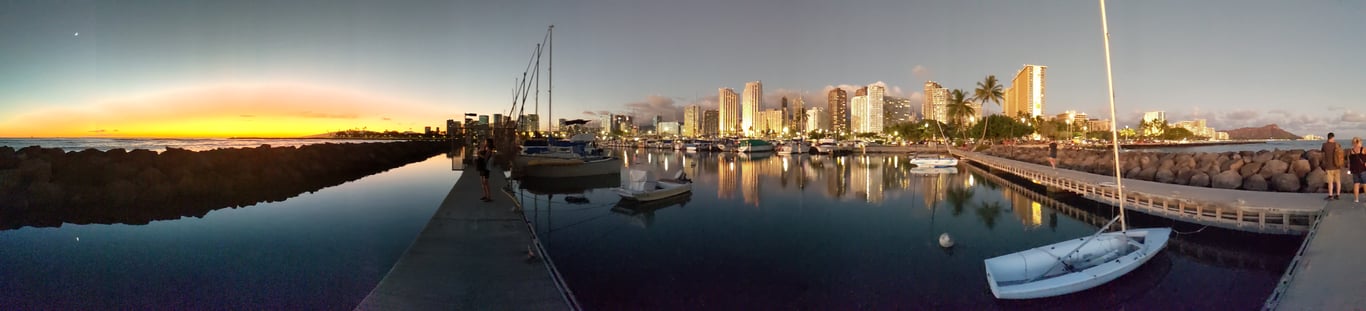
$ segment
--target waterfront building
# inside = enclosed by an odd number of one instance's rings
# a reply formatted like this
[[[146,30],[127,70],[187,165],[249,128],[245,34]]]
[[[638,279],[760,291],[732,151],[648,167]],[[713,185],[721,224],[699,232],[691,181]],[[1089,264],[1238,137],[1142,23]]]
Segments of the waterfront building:
[[[930,120],[934,120],[947,123],[949,121],[947,117],[947,104],[949,91],[941,85],[933,81],[927,81],[924,86],[924,94],[921,109],[921,115],[922,119]]]
[[[852,133],[883,133],[883,99],[885,92],[885,88],[878,85],[870,85],[870,86],[862,88],[856,92],[856,96],[851,100],[850,107],[850,125]]]
[[[771,109],[769,110],[760,111],[755,118],[755,124],[751,134],[753,136],[764,136],[776,134],[783,134],[785,127],[783,115],[783,111],[779,109]]]
[[[684,115],[682,123],[682,136],[693,137],[701,136],[703,134],[698,130],[702,124],[702,119],[703,117],[701,107],[697,105],[691,105],[684,108]]]
[[[840,88],[834,88],[827,93],[827,101],[828,111],[830,118],[830,127],[825,129],[836,132],[848,132],[849,128],[848,117],[849,101],[847,92]]]
[[[1218,140],[1229,140],[1229,133],[1220,131],[1215,133],[1215,139]]]
[[[890,96],[885,96],[883,108],[883,125],[888,126],[901,123],[913,122],[914,120],[910,99]]]
[[[1174,126],[1186,129],[1195,135],[1212,139],[1216,138],[1216,133],[1215,129],[1206,126],[1206,119],[1198,119],[1194,120],[1177,122]]]
[[[795,133],[806,132],[806,112],[804,106],[804,101],[800,95],[798,95],[792,99],[791,104],[792,102],[791,108],[784,112],[786,120],[785,122],[791,129]]]
[[[705,110],[703,113],[702,122],[700,128],[701,132],[698,136],[714,136],[718,135],[720,126],[719,125],[719,110]]]
[[[480,115],[479,114],[478,119],[479,124],[483,125],[487,125],[490,124],[490,117],[487,115]]]
[[[1045,101],[1045,83],[1047,66],[1033,65],[1026,64],[1016,75],[1012,80],[1011,86],[1006,89],[1003,113],[1012,117],[1022,116],[1035,117],[1043,116]]]
[[[741,124],[740,120],[741,116],[738,98],[738,94],[732,89],[728,88],[719,88],[718,93],[719,113],[718,118],[719,130],[719,135],[729,136],[736,135],[741,132]]]
[[[518,127],[519,131],[528,132],[534,132],[539,131],[539,116],[535,114],[528,114],[522,116],[518,121]]]
[[[452,137],[462,129],[461,124],[453,119],[448,119],[446,122],[446,129],[447,127],[446,133],[448,137]]]
[[[1087,119],[1087,125],[1090,131],[1110,131],[1111,127],[1110,120],[1106,119]]]
[[[807,132],[818,130],[827,130],[831,128],[831,123],[830,114],[822,107],[813,107],[806,110],[806,123],[805,128]]]
[[[656,133],[662,137],[678,136],[682,135],[680,123],[675,121],[665,121],[663,122],[659,122],[656,128]]]
[[[757,129],[755,123],[762,105],[762,85],[761,81],[752,81],[746,83],[741,104],[741,113],[740,124],[745,136],[751,136]]]

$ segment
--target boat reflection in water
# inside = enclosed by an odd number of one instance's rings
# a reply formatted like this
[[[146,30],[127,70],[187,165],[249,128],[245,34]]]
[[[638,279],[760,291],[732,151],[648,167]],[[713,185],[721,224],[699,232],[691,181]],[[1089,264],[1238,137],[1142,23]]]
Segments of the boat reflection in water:
[[[717,309],[848,309],[852,306],[871,309],[898,309],[911,305],[942,309],[1054,308],[1067,305],[1082,309],[1256,309],[1274,287],[1299,241],[1238,233],[1212,228],[1193,234],[1173,234],[1168,250],[1122,278],[1083,293],[1023,302],[996,300],[985,283],[982,262],[986,257],[1091,234],[1112,216],[1114,208],[1066,193],[1052,192],[1027,181],[992,174],[967,162],[932,175],[917,171],[907,155],[797,155],[756,158],[733,153],[617,149],[608,151],[637,165],[651,165],[665,174],[683,170],[694,182],[693,194],[684,202],[662,202],[640,205],[620,204],[614,184],[577,193],[594,203],[573,205],[539,196],[540,209],[524,208],[569,286],[586,309],[691,310],[702,304]],[[1131,213],[1126,219],[1134,226],[1172,226],[1172,220]],[[937,238],[948,232],[956,244],[951,250],[938,246]],[[1201,227],[1175,223],[1178,232],[1197,232]]]

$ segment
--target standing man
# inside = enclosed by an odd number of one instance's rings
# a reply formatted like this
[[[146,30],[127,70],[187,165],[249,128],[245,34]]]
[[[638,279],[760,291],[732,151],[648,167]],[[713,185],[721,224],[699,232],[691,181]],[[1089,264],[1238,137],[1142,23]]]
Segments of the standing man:
[[[1058,145],[1056,141],[1051,141],[1048,148],[1049,154],[1048,160],[1053,169],[1057,169],[1056,168],[1058,149]]]
[[[1322,145],[1321,149],[1323,156],[1320,165],[1326,174],[1325,178],[1328,189],[1328,195],[1324,200],[1335,200],[1339,199],[1341,190],[1341,169],[1344,163],[1344,154],[1340,146],[1335,140],[1335,133],[1328,133],[1326,142]]]

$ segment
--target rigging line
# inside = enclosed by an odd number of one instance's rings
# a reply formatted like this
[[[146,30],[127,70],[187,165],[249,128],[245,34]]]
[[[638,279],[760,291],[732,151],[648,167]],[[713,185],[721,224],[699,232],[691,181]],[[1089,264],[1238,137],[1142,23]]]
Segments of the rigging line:
[[[1210,226],[1206,225],[1204,226],[1203,226],[1199,229],[1193,231],[1187,232],[1181,232],[1177,230],[1173,229],[1172,232],[1181,235],[1193,234],[1202,232],[1204,230]]]
[[[601,219],[606,216],[612,215],[612,212],[608,211],[608,212],[601,215],[582,220],[577,222],[556,228],[551,228],[546,232],[553,232],[565,229],[582,224],[596,220]]]

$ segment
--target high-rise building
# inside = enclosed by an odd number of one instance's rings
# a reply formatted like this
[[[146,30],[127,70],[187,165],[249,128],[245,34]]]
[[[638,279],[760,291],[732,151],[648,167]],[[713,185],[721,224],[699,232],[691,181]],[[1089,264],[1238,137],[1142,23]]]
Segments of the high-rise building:
[[[738,95],[733,89],[727,88],[718,88],[718,98],[719,106],[718,113],[719,135],[729,136],[739,134],[741,127]]]
[[[947,114],[948,90],[936,82],[932,81],[927,81],[924,86],[924,95],[921,110],[921,118],[928,120],[934,120],[947,123],[948,121]]]
[[[891,96],[885,96],[883,110],[884,118],[884,126],[889,126],[901,123],[911,122],[915,120],[912,113],[911,99]]]
[[[483,125],[487,125],[490,124],[490,117],[487,115],[479,115],[478,118],[479,124]]]
[[[1010,87],[1006,89],[1003,113],[1010,117],[1026,116],[1031,117],[1043,116],[1045,101],[1045,74],[1047,66],[1031,65],[1026,64],[1016,75],[1013,79]]]
[[[806,113],[803,100],[801,95],[798,95],[792,99],[792,105],[789,118],[787,122],[795,133],[803,133],[807,130],[805,126],[806,120]]]
[[[656,133],[662,137],[679,136],[681,133],[681,127],[679,123],[675,121],[669,121],[665,122],[659,122],[656,128]]]
[[[830,114],[822,107],[813,107],[806,110],[806,123],[805,128],[807,132],[822,129],[828,130],[831,126]]]
[[[701,114],[703,115],[700,130],[701,132],[697,135],[704,136],[714,136],[718,135],[720,127],[719,124],[719,110],[706,110]]]
[[[746,84],[743,94],[741,109],[742,113],[741,120],[741,126],[742,130],[746,136],[750,136],[757,130],[756,123],[757,119],[762,103],[762,85],[761,81],[751,81]]]
[[[753,132],[750,134],[753,136],[763,136],[784,134],[783,111],[779,109],[771,109],[767,110],[761,111],[756,115]]]
[[[834,88],[827,93],[827,100],[828,112],[830,116],[830,126],[827,130],[838,132],[849,132],[849,122],[848,118],[849,114],[849,100],[847,92],[840,88]]]
[[[885,93],[885,88],[877,85],[870,85],[870,86],[862,88],[856,92],[856,96],[851,100],[850,107],[850,118],[851,132],[856,133],[883,133],[883,97]]]
[[[1165,111],[1153,111],[1149,112],[1145,112],[1142,120],[1145,122],[1159,122],[1166,119],[1165,115]]]
[[[519,131],[528,132],[534,132],[539,131],[539,116],[535,114],[527,114],[529,115],[524,115],[518,120],[519,124],[518,125]]]
[[[702,116],[703,118],[701,107],[697,105],[692,105],[685,107],[684,112],[682,135],[689,137],[695,137],[703,135],[699,129],[702,124]]]

